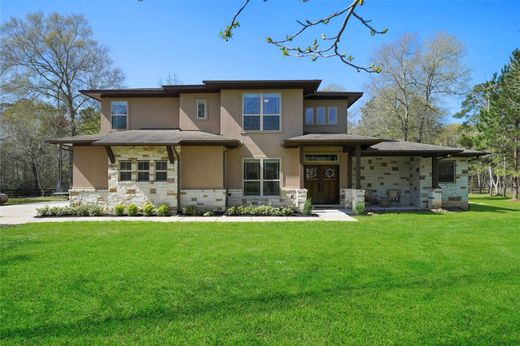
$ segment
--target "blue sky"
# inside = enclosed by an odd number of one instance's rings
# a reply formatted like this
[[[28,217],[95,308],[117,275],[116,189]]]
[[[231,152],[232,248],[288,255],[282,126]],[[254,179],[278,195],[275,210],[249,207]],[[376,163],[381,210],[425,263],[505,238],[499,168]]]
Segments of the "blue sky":
[[[235,10],[241,5],[242,1],[125,1],[10,1],[0,0],[0,22],[12,16],[19,17],[38,10],[48,13],[56,11],[63,14],[76,13],[85,15],[93,28],[95,39],[109,47],[114,63],[126,73],[126,87],[155,87],[160,79],[174,72],[183,83],[199,83],[204,79],[323,79],[322,87],[332,82],[353,91],[364,91],[371,76],[365,73],[359,73],[335,60],[312,61],[285,57],[274,47],[265,43],[266,36],[281,38],[297,29],[296,19],[317,18],[339,8],[345,2],[318,0],[305,2],[290,0],[253,1],[240,18],[241,25],[230,42],[224,42],[217,34],[228,23]],[[471,68],[472,85],[487,80],[505,64],[514,48],[520,47],[520,1],[384,1],[366,0],[360,12],[378,28],[388,27],[389,31],[386,35],[373,37],[357,23],[350,28],[345,39],[345,50],[352,54],[359,64],[369,64],[373,51],[382,44],[397,39],[403,32],[411,32],[423,37],[429,37],[442,30],[457,37],[464,43],[467,51],[465,61]],[[457,111],[461,100],[451,99],[445,101],[451,112]]]

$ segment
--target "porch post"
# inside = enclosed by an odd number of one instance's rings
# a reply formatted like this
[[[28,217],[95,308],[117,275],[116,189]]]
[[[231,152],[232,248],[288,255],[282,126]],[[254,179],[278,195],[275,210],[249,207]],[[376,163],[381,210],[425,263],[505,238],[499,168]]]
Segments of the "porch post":
[[[304,189],[304,151],[302,146],[299,146],[299,183],[300,189]]]
[[[347,188],[352,189],[353,184],[352,180],[353,170],[352,154],[353,154],[352,150],[348,150],[350,151],[347,151]]]
[[[361,147],[360,145],[356,145],[355,151],[356,155],[356,189],[361,189]]]
[[[433,155],[432,158],[432,189],[436,189],[439,187],[438,180],[438,159],[436,155]]]

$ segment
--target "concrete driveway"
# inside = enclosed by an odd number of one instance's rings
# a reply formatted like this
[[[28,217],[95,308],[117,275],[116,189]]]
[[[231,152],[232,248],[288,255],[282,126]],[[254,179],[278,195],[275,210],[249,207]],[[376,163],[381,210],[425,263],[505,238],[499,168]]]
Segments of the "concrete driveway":
[[[144,221],[167,222],[272,222],[295,221],[338,221],[342,222],[349,221],[358,221],[348,215],[344,210],[336,209],[319,209],[312,211],[319,217],[305,217],[299,216],[293,217],[289,216],[285,217],[268,217],[232,216],[196,217],[185,216],[157,217],[115,217],[111,216],[89,217],[58,217],[36,218],[36,209],[45,206],[64,206],[68,205],[68,201],[60,201],[56,202],[48,202],[34,203],[6,206],[0,206],[0,225],[10,225],[40,222],[103,221]]]

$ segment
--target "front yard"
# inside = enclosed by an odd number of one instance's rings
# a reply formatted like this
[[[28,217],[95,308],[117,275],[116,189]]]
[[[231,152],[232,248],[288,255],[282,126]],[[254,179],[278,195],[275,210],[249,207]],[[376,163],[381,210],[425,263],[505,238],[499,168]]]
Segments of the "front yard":
[[[359,218],[358,223],[171,223],[118,222],[44,223],[2,228],[0,232],[1,259],[0,276],[0,336],[3,344],[31,343],[36,344],[115,344],[128,343],[151,344],[337,344],[520,344],[520,204],[498,198],[474,197],[470,212],[438,214],[390,214]]]

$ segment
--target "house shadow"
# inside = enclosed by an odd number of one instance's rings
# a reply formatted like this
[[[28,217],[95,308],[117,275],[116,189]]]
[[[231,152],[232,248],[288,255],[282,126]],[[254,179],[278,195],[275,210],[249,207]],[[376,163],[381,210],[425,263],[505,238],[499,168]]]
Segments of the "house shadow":
[[[492,205],[483,204],[469,203],[469,211],[478,212],[493,212],[502,213],[513,212],[515,211],[520,212],[520,210],[518,209],[503,207],[496,206]]]

